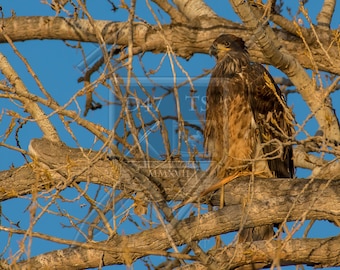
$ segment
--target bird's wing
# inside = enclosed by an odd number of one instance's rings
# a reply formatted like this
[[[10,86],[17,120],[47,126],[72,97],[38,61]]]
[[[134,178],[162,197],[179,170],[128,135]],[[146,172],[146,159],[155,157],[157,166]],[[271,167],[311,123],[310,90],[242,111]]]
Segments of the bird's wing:
[[[248,86],[248,97],[259,132],[264,154],[268,159],[268,164],[271,171],[278,177],[293,177],[294,171],[294,167],[292,157],[292,147],[289,142],[293,132],[293,119],[291,111],[287,106],[285,100],[282,95],[280,90],[267,70],[262,65],[255,63],[253,63],[246,68],[243,73]]]

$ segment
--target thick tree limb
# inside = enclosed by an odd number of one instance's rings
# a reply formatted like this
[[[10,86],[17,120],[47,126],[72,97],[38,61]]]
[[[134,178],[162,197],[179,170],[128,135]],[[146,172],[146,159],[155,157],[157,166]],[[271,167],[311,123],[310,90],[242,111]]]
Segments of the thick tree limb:
[[[334,14],[336,2],[335,0],[325,0],[324,2],[321,10],[317,17],[317,22],[319,27],[323,29],[329,29],[331,24],[332,18]]]
[[[68,182],[65,176],[78,182],[84,181],[107,186],[115,186],[116,189],[125,190],[129,192],[138,192],[142,191],[140,186],[131,181],[131,173],[122,166],[121,162],[115,159],[109,160],[107,154],[86,149],[71,148],[61,143],[54,143],[46,139],[33,139],[30,144],[30,150],[34,160],[31,164],[23,166],[19,168],[0,172],[0,201],[25,195],[37,191],[52,189],[59,185],[64,185]],[[143,172],[147,175],[151,175],[159,180],[167,196],[166,200],[175,200],[182,201],[197,196],[203,191],[210,187],[215,180],[207,179],[205,172],[198,172],[178,162],[153,161],[151,165],[136,161],[134,164]],[[339,162],[326,163],[318,159],[312,160],[313,156],[307,154],[301,150],[294,153],[296,164],[306,168],[314,169],[319,166],[319,175],[314,176],[325,179],[340,179],[340,167]],[[230,194],[226,194],[226,198],[231,198]],[[153,170],[143,170],[149,167]]]
[[[190,20],[196,20],[200,17],[201,17],[205,16],[210,18],[214,17],[218,17],[216,13],[201,0],[194,1],[188,0],[173,0],[174,3],[181,12],[181,13],[186,15]]]
[[[226,206],[222,209],[182,220],[177,220],[165,226],[168,232],[177,246],[184,243],[178,232],[185,233],[192,241],[196,241],[240,229],[240,223],[244,228],[267,224],[280,223],[293,220],[324,219],[333,221],[340,219],[340,181],[333,181],[327,184],[323,182],[312,182],[306,187],[296,180],[282,181],[274,197],[264,200],[253,199],[251,203],[245,206],[244,203]],[[47,265],[55,269],[65,269],[69,262],[77,261],[77,265],[67,269],[79,269],[89,267],[96,267],[99,263],[97,258],[102,258],[105,265],[126,263],[126,255],[132,262],[146,255],[141,250],[167,250],[171,246],[162,226],[150,229],[134,235],[122,236],[116,235],[111,240],[97,243],[98,250],[76,247],[55,251],[32,258],[27,262],[20,263],[21,268],[29,266],[33,269],[40,269]],[[252,262],[261,262],[270,263],[275,259],[282,259],[284,264],[288,264],[308,262],[314,265],[335,266],[340,264],[338,248],[340,240],[338,237],[324,239],[274,240],[268,243],[256,242],[250,245],[231,247],[216,255],[215,261],[226,263],[230,262],[232,266],[248,264]],[[259,192],[265,196],[273,192],[274,186],[266,184],[262,181],[255,183],[255,195]],[[235,186],[234,191],[238,190],[238,196],[244,197],[244,187],[248,185],[248,180],[241,180],[236,183],[231,183]],[[229,261],[234,248],[238,250],[235,261]],[[294,255],[296,259],[292,262],[288,262]],[[247,206],[247,217],[243,215]],[[108,252],[107,248],[112,248],[112,252]],[[139,253],[134,252],[137,248]],[[330,254],[335,255],[330,258]],[[83,258],[80,262],[78,258]]]
[[[183,244],[183,238],[179,237],[178,231],[186,235],[193,241],[229,232],[238,230],[240,226],[251,227],[258,225],[277,223],[292,220],[317,219],[324,219],[337,222],[339,218],[340,192],[340,181],[308,180],[301,179],[287,180],[278,180],[258,179],[251,185],[253,192],[251,197],[246,196],[249,185],[249,179],[239,179],[226,185],[224,198],[227,207],[201,216],[200,220],[194,217],[173,223],[168,229],[170,236],[177,245]],[[93,183],[112,185],[133,191],[141,188],[131,181],[131,177],[127,171],[121,171],[121,167],[117,160],[108,160],[105,155],[87,150],[74,149],[57,143],[53,143],[45,139],[36,139],[31,142],[30,148],[37,158],[31,164],[34,168],[25,167],[14,172],[8,171],[8,177],[17,176],[31,175],[33,188],[38,187],[48,189],[64,183],[70,178],[89,180]],[[115,264],[126,263],[126,253],[128,249],[128,256],[133,261],[139,258],[151,254],[136,253],[132,250],[165,250],[171,247],[163,227],[155,229],[138,234],[129,236],[123,240],[123,236],[116,236],[108,242],[98,244],[97,250],[78,247],[50,253],[38,256],[30,261],[33,269],[43,267],[42,263],[46,262],[58,269],[58,267],[65,269],[69,262],[78,262],[77,258],[87,258],[80,261],[76,268],[68,268],[73,269],[98,266],[98,259],[104,254],[104,264]],[[172,167],[163,168],[158,166],[159,170],[152,170],[153,176],[160,179],[168,200],[184,200],[200,192],[210,186],[211,182],[206,183],[190,170],[186,171],[181,165],[179,170]],[[18,196],[11,186],[22,185],[22,191],[29,193],[27,180],[19,179],[21,181],[11,181],[9,186],[1,186],[1,196],[11,192],[13,197]],[[220,205],[220,194],[211,194],[209,200],[212,205]],[[236,261],[237,265],[249,263],[249,257],[242,259]],[[326,257],[321,257],[319,264],[328,264]],[[107,252],[107,247],[112,247],[112,252]],[[28,262],[23,262],[21,266],[26,267]],[[242,215],[246,212],[248,213],[247,218]],[[268,254],[264,261],[268,263]],[[222,262],[216,257],[216,263]],[[66,180],[59,174],[67,176]],[[84,173],[84,167],[89,168]],[[42,167],[41,162],[47,164]],[[246,203],[248,211],[244,209]],[[290,252],[299,252],[294,249]],[[261,250],[258,254],[264,254]]]
[[[179,11],[168,2],[167,1],[159,0],[152,0],[152,2],[156,3],[159,7],[163,9],[171,18],[172,21],[175,22],[179,23],[182,22],[188,22],[188,17],[187,19],[186,14],[184,14]]]
[[[338,249],[340,242],[340,236],[321,239],[292,239],[288,241],[280,241],[278,240],[269,242],[261,241],[239,245],[236,247],[230,247],[230,246],[214,251],[215,257],[220,263],[221,269],[228,269],[244,265],[245,262],[265,262],[269,267],[272,263],[274,258],[277,258],[280,266],[306,264],[315,268],[322,268],[336,266],[340,266],[340,255]],[[178,268],[182,270],[200,269],[198,262],[193,264]],[[321,263],[320,258],[323,258]]]
[[[209,48],[213,40],[222,33],[228,33],[237,35],[247,40],[252,36],[252,32],[243,26],[221,18],[216,17],[212,18],[204,16],[195,20],[188,24],[179,24],[163,25],[161,30],[158,26],[141,23],[133,23],[134,45],[136,53],[150,51],[155,53],[166,52],[167,50],[163,37],[165,36],[173,51],[178,55],[188,59],[195,53],[208,53]],[[93,28],[88,20],[57,17],[14,17],[1,20],[3,31],[10,37],[12,41],[21,41],[37,39],[52,39],[73,40],[87,42],[98,42]],[[95,22],[97,29],[99,29],[106,43],[127,46],[128,42],[128,35],[129,31],[125,22],[102,21],[98,20]],[[340,75],[340,57],[336,42],[331,44],[329,39],[325,40],[321,39],[325,47],[329,46],[328,53],[330,57],[334,60],[331,64],[326,62],[324,52],[317,46],[311,45],[314,60],[318,67],[318,69]],[[276,35],[281,39],[282,44],[297,61],[303,66],[307,68],[312,68],[314,67],[309,58],[300,52],[305,51],[305,46],[301,40],[296,36],[280,30],[276,30]],[[271,64],[258,47],[253,46],[249,52],[256,61],[263,63]],[[324,31],[325,36],[332,37],[332,33],[330,29],[328,33]],[[0,35],[0,43],[6,42],[6,39]]]

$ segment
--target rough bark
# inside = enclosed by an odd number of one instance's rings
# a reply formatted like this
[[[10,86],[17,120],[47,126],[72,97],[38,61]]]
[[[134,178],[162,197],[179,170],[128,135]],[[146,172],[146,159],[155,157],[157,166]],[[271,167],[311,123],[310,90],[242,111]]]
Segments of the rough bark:
[[[102,258],[103,264],[121,264],[134,261],[144,256],[152,254],[164,256],[167,249],[171,247],[168,237],[163,231],[168,231],[176,245],[181,245],[185,243],[178,233],[184,234],[194,241],[225,233],[239,230],[240,226],[245,228],[265,224],[282,223],[292,220],[322,219],[337,222],[340,211],[340,180],[327,181],[323,180],[297,179],[257,179],[253,182],[247,178],[235,180],[226,186],[224,195],[225,207],[216,211],[182,220],[173,220],[166,230],[162,226],[133,235],[123,236],[115,235],[107,242],[93,244],[89,243],[72,243],[75,247],[40,255],[33,258],[28,262],[19,263],[20,268],[39,269],[47,264],[56,269],[80,269],[86,267],[94,267],[98,265],[98,258]],[[128,172],[121,171],[118,160],[108,160],[106,156],[97,152],[90,153],[86,150],[74,149],[43,139],[36,139],[31,142],[30,148],[36,157],[30,168],[26,166],[12,174],[30,175],[35,181],[35,185],[31,188],[36,191],[39,186],[46,189],[78,181],[82,178],[108,185],[117,183],[116,187],[133,192],[138,191],[139,186],[132,183]],[[337,257],[329,257],[330,254],[338,254],[339,238],[313,239],[286,240],[282,241],[274,240],[269,243],[255,242],[249,247],[244,245],[232,246],[222,250],[214,251],[214,259],[217,264],[224,268],[228,261],[230,267],[245,265],[251,261],[270,264],[279,258],[281,265],[292,264],[299,262],[306,262],[312,265],[335,266],[339,264]],[[195,177],[192,170],[186,170],[181,166],[161,168],[153,174],[160,179],[169,200],[186,200],[206,189],[211,183]],[[201,202],[208,202],[213,205],[219,205],[221,195],[217,192],[208,194],[207,198],[201,198]],[[7,186],[2,186],[1,190],[15,197],[19,194]],[[22,179],[15,184],[28,187],[27,182]],[[33,233],[33,237],[49,239],[48,236]],[[279,247],[279,252],[273,253],[273,247]],[[249,249],[253,250],[251,256],[245,255]],[[101,170],[101,174],[96,176],[94,172]],[[30,193],[27,188],[22,192]],[[53,170],[57,171],[55,175],[51,174]],[[84,167],[89,168],[84,173]],[[238,251],[234,257],[235,248]],[[251,187],[252,192],[247,191]],[[72,266],[67,263],[71,262]]]
[[[46,139],[33,139],[30,144],[30,150],[34,161],[27,165],[21,167],[0,172],[0,201],[32,193],[34,191],[39,191],[52,189],[57,187],[70,185],[71,181],[82,182],[92,181],[91,183],[112,187],[129,192],[138,192],[142,191],[140,186],[131,181],[131,172],[122,164],[127,161],[119,160],[105,153],[86,149],[71,148],[64,144],[52,142]],[[197,171],[189,168],[181,162],[151,161],[149,165],[144,162],[130,161],[146,175],[150,175],[158,180],[165,192],[168,200],[174,200],[183,201],[196,197],[203,191],[210,187],[215,180],[209,179],[204,172]],[[319,164],[319,180],[324,182],[328,179],[340,179],[340,166],[338,162],[326,163],[320,163],[320,161],[311,162],[307,154],[303,152],[295,152],[296,164],[306,165],[315,167]],[[232,200],[233,196],[226,191],[226,200]],[[273,188],[273,197],[278,189]],[[214,202],[218,206],[218,200]],[[154,169],[145,169],[150,167]],[[232,201],[226,201],[228,204]]]
[[[186,234],[194,241],[238,230],[242,226],[246,228],[266,224],[281,223],[293,220],[321,219],[335,221],[339,219],[340,207],[340,181],[334,181],[327,183],[323,181],[314,181],[310,183],[296,179],[288,181],[275,181],[277,186],[269,184],[263,180],[255,183],[255,197],[246,207],[244,203],[230,204],[219,210],[181,220],[174,220],[164,228],[163,226],[147,230],[137,234],[124,236],[115,235],[108,241],[96,243],[96,250],[85,244],[74,242],[75,247],[48,253],[32,258],[28,261],[19,264],[21,269],[25,269],[29,266],[33,269],[40,269],[47,265],[52,268],[57,269],[78,269],[97,266],[100,257],[105,265],[126,263],[127,256],[132,263],[137,259],[150,254],[150,250],[165,251],[171,247],[166,230],[176,245],[184,244],[183,239],[178,234],[178,230]],[[273,240],[267,243],[261,241],[250,244],[232,246],[215,253],[214,261],[225,266],[229,262],[232,267],[243,265],[251,262],[262,262],[270,264],[274,260],[280,260],[285,265],[300,262],[306,262],[312,265],[325,266],[336,266],[340,265],[338,248],[340,241],[339,237],[321,239],[293,239]],[[232,190],[235,198],[244,197],[244,189],[248,184],[248,180],[241,180],[231,184],[225,189]],[[247,216],[243,216],[247,206]],[[277,195],[272,194],[275,187]],[[67,262],[72,262],[73,266],[69,266]],[[274,197],[268,197],[271,193]],[[316,198],[315,194],[320,194]],[[267,198],[265,202],[263,196]]]
[[[134,52],[137,53],[148,51],[156,53],[167,52],[167,44],[178,55],[188,59],[195,53],[208,53],[209,48],[213,40],[222,33],[228,33],[237,35],[248,41],[252,35],[252,31],[239,24],[217,17],[212,18],[204,16],[189,23],[175,23],[167,25],[162,25],[162,29],[155,25],[151,25],[143,23],[133,23],[134,43]],[[45,17],[20,17],[6,18],[2,20],[3,32],[9,36],[12,41],[22,41],[38,39],[52,39],[73,40],[87,42],[98,42],[95,31],[88,20],[57,17]],[[324,30],[322,35],[328,38],[321,39],[323,46],[328,48],[327,52],[329,57],[325,55],[324,51],[314,43],[309,44],[311,49],[313,59],[319,70],[325,71],[340,75],[340,57],[336,42],[332,42],[329,38],[333,36],[333,32]],[[99,30],[104,40],[108,44],[115,44],[123,46],[127,46],[129,29],[125,22],[117,22],[96,20],[94,23]],[[307,51],[303,42],[298,36],[276,29],[275,32],[277,37],[281,39],[281,43],[294,58],[305,68],[315,68],[314,63],[301,52]],[[261,49],[252,43],[250,49],[250,53],[254,60],[263,63],[271,64],[267,57],[263,55]],[[3,35],[0,35],[0,42],[7,42]],[[324,60],[330,57],[333,60],[331,64]],[[167,42],[164,42],[164,37],[166,37]]]
[[[335,0],[325,0],[321,10],[317,17],[317,21],[318,25],[319,26],[323,29],[330,29],[330,26],[334,13],[336,2]]]
[[[60,141],[59,135],[56,131],[55,127],[53,125],[49,120],[47,116],[37,103],[30,99],[21,96],[29,93],[29,92],[23,82],[15,71],[8,62],[5,56],[0,53],[0,70],[6,77],[12,85],[15,85],[16,89],[24,108],[36,121],[43,132],[46,138],[52,141]]]
[[[340,257],[338,248],[340,241],[339,236],[322,239],[292,239],[288,241],[280,241],[278,240],[270,242],[260,241],[248,244],[239,245],[235,247],[228,247],[214,251],[215,257],[217,260],[221,262],[221,269],[228,269],[244,265],[245,262],[261,262],[266,263],[269,268],[273,261],[276,261],[281,266],[285,266],[294,264],[296,265],[304,263],[315,268],[323,268],[340,266],[339,261]],[[177,268],[182,270],[199,269],[206,269],[205,267],[197,263]],[[320,262],[320,258],[324,258],[321,264]]]

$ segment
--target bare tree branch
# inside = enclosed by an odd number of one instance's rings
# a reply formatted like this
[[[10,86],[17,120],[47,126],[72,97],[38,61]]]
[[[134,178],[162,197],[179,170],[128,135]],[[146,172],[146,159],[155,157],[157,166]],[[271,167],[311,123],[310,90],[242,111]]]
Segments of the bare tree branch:
[[[329,29],[331,23],[335,8],[336,2],[335,0],[325,0],[324,2],[321,10],[317,17],[317,23],[319,27],[325,29]]]
[[[158,53],[167,51],[164,41],[163,36],[166,36],[169,43],[176,54],[188,59],[195,53],[208,53],[208,50],[213,40],[222,33],[227,33],[234,34],[248,40],[252,33],[250,30],[239,24],[220,18],[210,18],[204,17],[199,19],[199,24],[193,22],[193,25],[189,24],[178,24],[162,25],[162,29],[152,25],[136,22],[134,24],[134,45],[136,53],[148,51]],[[97,42],[97,38],[94,30],[88,20],[56,17],[16,17],[3,19],[4,32],[10,37],[12,41],[20,41],[38,39],[56,39],[73,40],[87,42]],[[126,22],[116,22],[95,20],[95,24],[104,38],[106,44],[115,44],[125,46],[128,44],[128,30]],[[313,66],[308,58],[300,52],[305,50],[305,46],[301,40],[294,35],[287,35],[286,31],[275,30],[277,37],[281,39],[281,43],[298,62],[303,66],[307,68],[312,68]],[[328,53],[333,60],[332,64],[326,63],[324,53],[320,48],[315,47],[312,51],[315,62],[320,70],[326,71],[340,75],[340,58],[338,54],[338,49],[335,43],[328,44],[329,40],[320,40],[329,46]],[[254,59],[258,62],[272,64],[263,54],[260,48],[252,47],[249,51]],[[332,36],[331,30],[324,32],[324,35]],[[7,41],[0,35],[0,44]]]
[[[170,16],[172,21],[177,23],[182,22],[188,22],[188,19],[185,14],[182,13],[170,4],[169,2],[161,0],[151,0],[164,10]]]
[[[108,153],[102,152],[98,152],[88,149],[82,149],[72,148],[60,143],[54,143],[46,139],[35,139],[31,141],[29,149],[35,160],[31,164],[15,169],[0,172],[0,200],[4,200],[32,193],[33,191],[54,188],[62,183],[66,184],[66,179],[75,179],[76,182],[91,180],[92,183],[108,186],[116,185],[116,189],[125,190],[129,192],[138,192],[142,191],[141,186],[131,180],[131,172],[123,165],[123,161],[115,158],[111,159]],[[161,185],[166,195],[166,200],[173,200],[184,201],[190,198],[197,197],[203,191],[210,187],[215,180],[207,178],[204,171],[203,173],[187,167],[185,163],[180,162],[158,161],[151,161],[147,164],[137,161],[132,164],[142,173],[153,176]],[[320,178],[324,175],[324,179],[337,179],[340,174],[340,166],[338,162],[328,162],[323,160],[317,159],[311,155],[306,154],[300,147],[294,155],[296,163],[303,165],[307,163],[306,167],[312,169],[319,166]],[[236,197],[234,193],[230,187],[225,193],[225,199],[227,204],[238,202],[242,198]],[[288,181],[271,181],[271,185],[280,185]],[[219,196],[215,199],[211,199],[214,205],[219,205]],[[276,192],[279,187],[273,188],[272,197],[276,196]],[[300,181],[301,185],[305,184],[310,180],[296,180]],[[325,180],[319,180],[318,181],[325,182]],[[266,185],[265,181],[262,185]]]
[[[245,228],[259,225],[279,223],[294,220],[318,219],[339,220],[340,192],[340,181],[329,182],[329,186],[319,185],[316,181],[301,190],[295,186],[299,181],[293,181],[289,189],[284,190],[281,188],[276,196],[267,201],[255,199],[249,206],[248,216],[244,219],[244,203],[226,206],[222,209],[195,217],[191,217],[183,220],[178,220],[167,225],[167,230],[177,245],[183,244],[183,240],[178,234],[178,230],[185,234],[194,241],[229,232],[238,230],[243,219]],[[160,226],[140,233],[126,236],[115,235],[112,239],[98,244],[98,249],[94,250],[81,247],[75,247],[43,254],[20,263],[20,267],[26,267],[30,266],[34,269],[42,268],[47,265],[55,269],[67,266],[68,261],[77,261],[78,265],[71,270],[98,266],[98,258],[102,258],[105,265],[126,263],[123,253],[127,253],[132,261],[144,256],[142,250],[165,250],[171,247],[163,227]],[[339,237],[322,239],[304,239],[292,240],[288,239],[274,240],[267,242],[256,242],[252,244],[227,248],[220,253],[218,261],[223,262],[224,266],[229,263],[233,266],[244,265],[251,261],[270,263],[277,257],[286,263],[294,264],[287,259],[298,253],[302,255],[299,259],[304,258],[316,265],[323,265],[334,266],[339,265],[339,256],[337,249],[340,242]],[[231,260],[232,251],[239,250],[249,250],[250,247],[252,251],[252,257],[246,256],[247,252],[235,254],[235,261]],[[271,192],[272,188],[261,184],[261,194]],[[242,181],[237,185],[243,194],[246,182]],[[329,200],[328,194],[332,194],[333,200]],[[73,257],[82,258],[81,263]],[[338,254],[334,257],[330,258],[329,254]],[[320,192],[320,196],[315,197],[316,192]],[[112,248],[112,253],[106,250]],[[133,252],[137,249],[140,253]],[[100,248],[103,244],[105,248]]]
[[[218,17],[216,13],[201,0],[194,1],[188,0],[182,0],[184,1],[178,0],[173,0],[174,3],[184,15],[185,13],[189,20],[195,20],[202,16],[210,17]]]
[[[263,266],[271,266],[273,260],[278,259],[280,263],[280,266],[297,265],[303,262],[310,266],[314,266],[314,268],[332,267],[340,266],[339,261],[340,257],[337,248],[340,243],[340,236],[321,239],[294,239],[284,242],[278,241],[280,240],[269,242],[261,241],[239,245],[235,247],[227,247],[214,251],[214,256],[220,263],[221,269],[232,269],[243,265],[247,262],[252,262],[263,263]],[[181,270],[201,269],[198,263],[184,266],[175,269]]]
[[[1,72],[5,75],[9,82],[16,90],[16,91],[20,97],[20,100],[23,104],[25,110],[31,115],[38,125],[46,138],[52,141],[60,141],[59,135],[57,133],[55,128],[50,121],[47,116],[37,104],[31,100],[21,96],[21,94],[25,94],[29,93],[26,87],[18,75],[9,63],[4,55],[0,53],[0,68]]]

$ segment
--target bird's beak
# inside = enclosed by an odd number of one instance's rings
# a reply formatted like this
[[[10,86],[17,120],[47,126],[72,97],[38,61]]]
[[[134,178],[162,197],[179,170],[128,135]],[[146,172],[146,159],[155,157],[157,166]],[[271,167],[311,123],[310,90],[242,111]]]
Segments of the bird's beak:
[[[212,45],[209,50],[209,55],[212,56],[216,56],[217,53],[217,49],[215,45]]]
[[[210,48],[209,50],[209,54],[216,57],[217,59],[217,57],[219,53],[219,52],[223,51],[228,52],[230,51],[230,48],[226,48],[226,47],[220,44],[215,45],[214,43]]]

